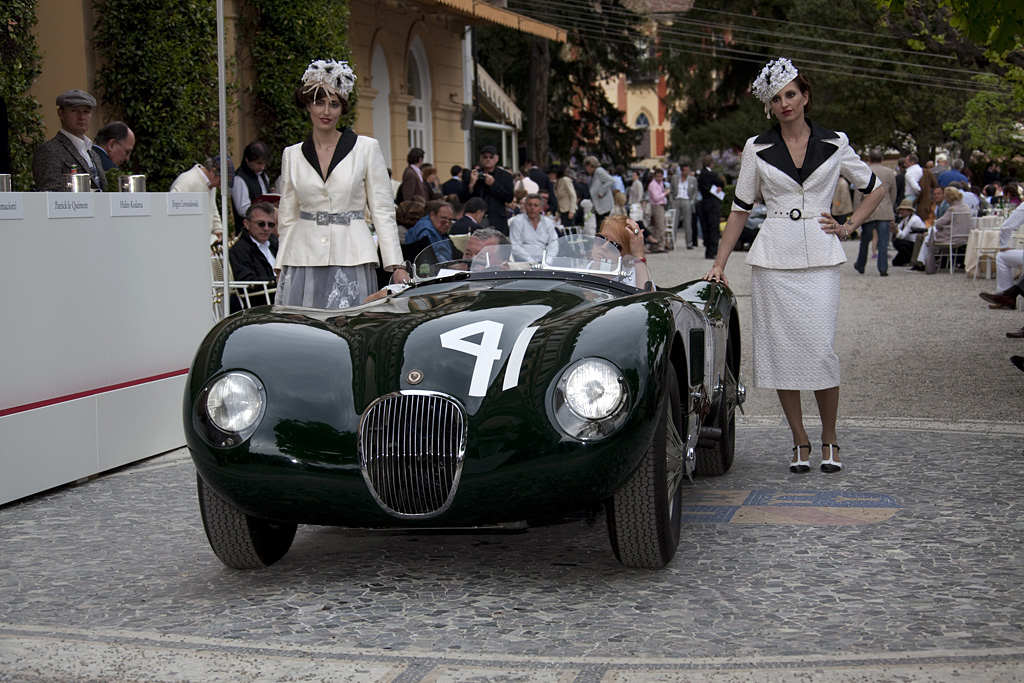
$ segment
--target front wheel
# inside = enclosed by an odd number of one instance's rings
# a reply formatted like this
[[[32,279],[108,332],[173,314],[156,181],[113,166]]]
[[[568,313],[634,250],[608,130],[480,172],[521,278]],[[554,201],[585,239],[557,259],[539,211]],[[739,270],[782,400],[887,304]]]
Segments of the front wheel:
[[[236,569],[258,569],[274,564],[286,554],[295,536],[297,525],[273,522],[248,515],[233,506],[209,487],[197,473],[198,496],[203,524],[209,542],[216,555],[226,566]]]
[[[670,365],[664,399],[658,425],[654,436],[641,463],[628,482],[607,501],[607,518],[610,541],[616,558],[627,567],[654,569],[661,568],[671,561],[676,551],[680,537],[682,488],[686,438],[679,389],[674,369]]]

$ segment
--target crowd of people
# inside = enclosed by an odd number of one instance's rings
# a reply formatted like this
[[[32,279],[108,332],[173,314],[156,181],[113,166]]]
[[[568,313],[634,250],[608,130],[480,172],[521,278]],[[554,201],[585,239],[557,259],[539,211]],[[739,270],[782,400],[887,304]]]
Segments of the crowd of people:
[[[400,178],[393,179],[376,140],[340,126],[356,76],[345,62],[312,61],[295,93],[295,105],[310,117],[309,137],[283,150],[280,177],[271,183],[272,149],[258,140],[245,147],[237,174],[230,159],[208,158],[176,177],[171,192],[209,192],[212,203],[223,172],[227,171],[234,214],[230,260],[235,280],[271,281],[278,303],[324,308],[345,308],[377,295],[386,280],[401,285],[411,277],[406,264],[428,247],[440,262],[465,257],[450,237],[464,234],[476,250],[483,241],[510,244],[514,259],[536,260],[567,232],[602,235],[637,262],[680,245],[693,250],[702,240],[705,258],[713,261],[707,279],[725,282],[724,267],[756,202],[767,204],[763,230],[750,246],[747,262],[753,266],[754,385],[775,388],[794,433],[793,471],[803,471],[810,449],[799,412],[799,390],[814,390],[823,420],[823,470],[841,470],[834,427],[839,385],[837,360],[830,348],[835,325],[838,265],[846,260],[838,240],[861,233],[855,270],[863,275],[870,255],[882,277],[894,266],[935,273],[937,245],[950,243],[955,216],[1014,210],[1004,224],[997,266],[998,292],[981,296],[994,307],[1013,308],[1024,287],[1012,274],[1024,261],[1022,250],[1009,248],[1009,235],[1024,222],[1023,187],[991,161],[978,179],[963,160],[940,154],[923,164],[915,153],[897,160],[895,170],[884,164],[880,150],[870,151],[866,162],[854,153],[845,137],[806,120],[812,101],[810,84],[787,59],[769,62],[752,88],[778,125],[746,142],[729,218],[723,234],[721,221],[726,182],[708,155],[693,167],[685,160],[650,169],[607,165],[593,155],[542,169],[531,159],[518,169],[505,169],[496,147],[484,144],[472,167],[451,166],[445,181],[420,147],[410,148]],[[131,158],[136,136],[124,122],[112,121],[100,128],[95,141],[87,137],[97,102],[87,91],[69,90],[56,98],[61,130],[36,149],[33,168],[37,190],[61,190],[69,173],[86,173],[95,191],[107,188],[107,174]],[[793,348],[814,361],[812,375],[794,374],[788,358]],[[211,241],[219,243],[224,233],[218,210],[211,211]],[[821,237],[811,238],[805,220],[821,224]],[[800,311],[800,321],[778,324],[792,311]],[[833,293],[807,302],[800,292]],[[1007,336],[1024,337],[1024,328]],[[822,211],[801,211],[812,204]]]

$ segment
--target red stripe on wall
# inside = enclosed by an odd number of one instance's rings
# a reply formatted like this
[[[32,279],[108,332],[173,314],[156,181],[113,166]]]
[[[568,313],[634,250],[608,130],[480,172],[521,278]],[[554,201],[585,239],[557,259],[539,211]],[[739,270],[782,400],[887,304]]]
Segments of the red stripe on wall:
[[[6,409],[0,410],[0,418],[10,415],[50,406],[100,394],[188,374],[188,368],[139,379],[62,396]]]

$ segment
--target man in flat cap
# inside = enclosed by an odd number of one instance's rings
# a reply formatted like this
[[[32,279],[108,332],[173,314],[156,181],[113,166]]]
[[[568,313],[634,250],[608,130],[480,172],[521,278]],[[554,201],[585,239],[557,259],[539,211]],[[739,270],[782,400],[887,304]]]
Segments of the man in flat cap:
[[[90,127],[92,115],[97,101],[88,93],[74,88],[63,93],[56,98],[61,128],[56,135],[36,148],[33,163],[33,173],[37,191],[61,191],[65,189],[63,175],[70,172],[71,166],[76,166],[79,173],[90,173],[93,189],[106,190],[106,180],[98,154],[92,148],[92,142],[86,135]]]

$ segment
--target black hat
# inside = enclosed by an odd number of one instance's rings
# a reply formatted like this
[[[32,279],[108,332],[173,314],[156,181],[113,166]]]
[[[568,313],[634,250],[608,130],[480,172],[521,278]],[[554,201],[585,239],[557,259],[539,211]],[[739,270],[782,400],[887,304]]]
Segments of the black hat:
[[[497,155],[498,151],[495,146],[491,145],[486,145],[480,149],[480,155],[489,153]]]

